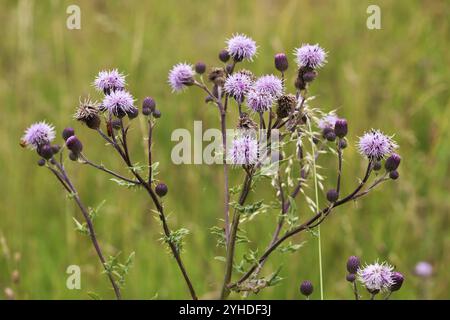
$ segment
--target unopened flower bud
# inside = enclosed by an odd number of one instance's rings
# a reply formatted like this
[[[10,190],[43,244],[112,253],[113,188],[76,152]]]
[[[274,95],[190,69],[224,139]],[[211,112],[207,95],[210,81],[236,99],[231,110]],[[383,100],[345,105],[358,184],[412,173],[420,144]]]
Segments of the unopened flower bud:
[[[373,169],[374,171],[378,171],[380,170],[382,166],[381,161],[374,161],[373,165]]]
[[[349,282],[353,283],[356,279],[356,274],[352,273],[350,273],[346,275],[346,280]]]
[[[326,139],[331,142],[334,141],[335,141],[336,137],[336,133],[335,135],[334,131],[330,131],[326,133],[325,136]]]
[[[127,114],[130,120],[136,118],[139,114],[139,110],[136,108],[132,108],[131,111],[127,112]]]
[[[397,169],[398,168],[401,161],[401,157],[398,154],[394,153],[389,157],[388,157],[385,163],[385,167],[387,171],[393,171]]]
[[[62,136],[65,141],[70,137],[74,135],[75,133],[74,129],[69,127],[67,128],[65,128],[62,133]]]
[[[334,189],[330,189],[327,193],[326,196],[328,201],[332,202],[333,203],[337,201],[339,196],[338,192]]]
[[[350,256],[347,261],[347,266],[346,264],[347,270],[348,272],[352,274],[356,274],[360,266],[360,259],[356,256]]]
[[[278,71],[283,72],[287,70],[288,68],[288,61],[287,57],[285,53],[277,53],[274,58],[275,66]]]
[[[395,180],[399,178],[399,174],[398,171],[394,170],[395,171],[391,171],[389,174],[389,177],[393,180]]]
[[[55,144],[56,145],[51,145],[51,147],[53,154],[57,154],[60,150],[61,147],[60,146]]]
[[[166,195],[168,191],[168,188],[166,184],[164,183],[160,183],[155,187],[155,191],[156,193],[159,197],[162,197]]]
[[[153,111],[153,114],[154,118],[159,118],[161,117],[161,113],[160,110],[156,109]]]
[[[77,161],[78,159],[78,155],[71,151],[70,150],[68,157],[69,155],[69,159],[73,161]]]
[[[399,272],[393,272],[392,277],[393,283],[390,287],[389,290],[392,292],[397,291],[401,288],[404,281],[404,276]]]
[[[156,107],[156,103],[154,99],[151,97],[146,97],[143,101],[142,106],[144,112],[144,109],[146,109],[150,110],[150,113],[154,111]],[[146,115],[148,115],[147,113]]]
[[[41,158],[42,159],[39,159],[37,163],[39,167],[40,166],[44,166],[46,162],[45,159]]]
[[[343,138],[347,135],[348,131],[348,125],[346,120],[344,119],[337,119],[334,126],[334,131],[337,137],[342,138]]]
[[[120,129],[121,125],[121,121],[118,119],[113,119],[111,122],[111,124],[112,128],[116,130]]]
[[[50,145],[47,144],[42,146],[37,149],[38,154],[45,159],[49,159],[52,158],[53,154],[53,153],[52,149]]]
[[[339,142],[339,148],[341,149],[345,149],[347,147],[347,143],[346,139],[340,139]]]
[[[78,154],[82,151],[83,147],[81,141],[75,136],[71,136],[71,137],[67,139],[66,144],[67,148],[73,152],[73,153]]]
[[[202,62],[197,62],[195,65],[195,70],[197,73],[201,75],[201,74],[205,73],[206,69],[206,64]]]
[[[226,63],[229,60],[230,56],[229,52],[226,50],[224,49],[219,52],[219,58],[222,62]]]
[[[316,78],[317,74],[318,73],[314,70],[310,70],[312,71],[306,71],[303,75],[303,80],[306,82],[311,82]]]
[[[229,74],[231,74],[233,70],[233,65],[231,64],[227,64],[225,68],[225,71]]]
[[[311,295],[313,292],[313,286],[311,282],[311,281],[306,280],[302,282],[300,286],[300,291],[303,295],[307,297]]]

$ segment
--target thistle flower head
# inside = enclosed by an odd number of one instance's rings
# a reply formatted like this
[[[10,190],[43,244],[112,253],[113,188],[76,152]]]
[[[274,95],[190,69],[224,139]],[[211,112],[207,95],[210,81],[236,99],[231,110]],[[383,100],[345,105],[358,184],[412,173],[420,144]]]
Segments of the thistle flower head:
[[[257,47],[255,41],[243,34],[234,34],[231,38],[227,40],[227,50],[232,58],[236,61],[241,61],[245,59],[252,61],[252,60],[256,53]]]
[[[296,48],[294,52],[296,57],[296,61],[299,67],[306,67],[314,69],[322,67],[326,62],[327,53],[318,45],[303,44],[300,48]]]
[[[365,133],[359,140],[358,144],[358,148],[361,154],[371,160],[379,160],[383,159],[386,155],[391,154],[398,146],[392,138],[382,133],[381,131],[372,129],[371,131]]]
[[[168,82],[171,87],[173,92],[179,92],[183,90],[187,86],[193,84],[194,80],[195,70],[194,72],[193,66],[186,63],[178,63],[170,70],[168,78]]]
[[[272,75],[266,75],[262,76],[256,80],[254,87],[256,91],[260,91],[269,93],[271,95],[275,98],[278,98],[283,95],[283,87],[282,80],[275,76],[271,74]]]
[[[415,274],[421,277],[430,277],[433,273],[433,268],[431,264],[425,261],[420,261],[422,262],[418,262],[415,267]]]
[[[102,91],[106,94],[110,93],[111,91],[122,90],[124,89],[126,83],[125,81],[125,77],[123,74],[119,73],[117,69],[111,70],[104,70],[99,72],[93,84],[98,91]]]
[[[245,73],[238,72],[229,76],[226,80],[224,86],[225,91],[236,100],[241,103],[251,88],[253,83],[249,75]]]
[[[381,263],[375,262],[375,263],[367,265],[363,268],[358,269],[358,273],[357,271],[359,281],[370,291],[377,291],[386,290],[390,288],[394,284],[393,277],[393,267],[385,262]]]
[[[229,151],[229,160],[235,165],[251,165],[256,163],[258,158],[258,143],[256,139],[252,135],[248,134],[242,134],[242,135],[235,137],[233,141],[232,140],[232,145]]]
[[[318,126],[321,130],[330,129],[334,130],[334,128],[335,124],[338,119],[338,118],[335,114],[331,113],[326,115],[325,116],[318,120],[317,124]]]
[[[55,131],[52,125],[48,124],[44,121],[35,123],[28,127],[25,132],[22,138],[22,142],[31,149],[36,149],[53,141],[55,137]]]
[[[115,116],[122,117],[131,112],[135,109],[134,104],[134,98],[129,92],[125,91],[114,91],[107,95],[106,95],[103,101],[103,107],[111,114]]]
[[[274,97],[269,93],[264,91],[258,91],[254,89],[250,90],[247,96],[247,104],[251,110],[261,113],[262,112],[268,111],[271,107],[274,101]]]

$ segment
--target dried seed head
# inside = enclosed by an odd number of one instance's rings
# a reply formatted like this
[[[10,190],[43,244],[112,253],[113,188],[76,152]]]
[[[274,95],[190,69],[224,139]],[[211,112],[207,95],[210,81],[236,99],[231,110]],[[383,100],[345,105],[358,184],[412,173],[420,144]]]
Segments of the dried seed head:
[[[74,117],[76,120],[84,122],[89,128],[94,129],[98,129],[100,125],[101,121],[99,115],[99,105],[96,101],[92,101],[89,97],[82,100],[80,99],[79,105],[75,114]]]
[[[224,69],[222,68],[218,68],[216,67],[211,70],[208,76],[208,79],[212,82],[218,86],[223,86],[226,80],[226,73]]]
[[[239,120],[237,127],[238,129],[251,130],[256,130],[258,127],[257,123],[251,119],[249,115],[247,113],[243,112],[240,117]]]
[[[281,96],[277,101],[278,106],[276,111],[279,118],[284,118],[288,116],[294,109],[297,103],[297,100],[295,96],[291,94]]]

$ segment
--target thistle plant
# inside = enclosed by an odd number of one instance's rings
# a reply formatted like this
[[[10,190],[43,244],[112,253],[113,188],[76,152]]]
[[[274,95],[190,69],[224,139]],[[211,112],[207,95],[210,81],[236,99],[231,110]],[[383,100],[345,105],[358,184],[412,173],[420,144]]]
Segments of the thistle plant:
[[[402,158],[395,152],[398,147],[392,136],[371,128],[361,136],[356,144],[366,168],[351,191],[342,189],[344,152],[349,143],[349,121],[332,112],[326,113],[314,105],[314,97],[309,94],[310,88],[327,62],[328,53],[318,45],[305,44],[294,50],[295,80],[291,86],[286,79],[291,64],[285,52],[274,55],[274,72],[258,76],[240,66],[243,61],[252,62],[256,57],[258,47],[253,39],[238,33],[226,41],[226,48],[219,51],[219,65],[208,67],[202,61],[195,64],[178,63],[169,71],[168,82],[173,92],[180,93],[193,86],[205,93],[205,102],[215,107],[220,119],[221,149],[217,154],[223,167],[223,204],[218,217],[222,224],[212,228],[212,233],[218,236],[218,246],[223,250],[224,272],[219,298],[226,299],[232,291],[247,296],[281,282],[281,266],[267,275],[264,266],[274,252],[297,252],[303,244],[294,242],[294,236],[308,232],[318,238],[320,292],[323,299],[322,263],[320,225],[340,206],[363,198],[382,183],[399,178],[398,168]],[[81,98],[73,118],[96,134],[117,157],[128,174],[124,175],[90,159],[73,128],[65,128],[62,133],[64,141],[61,147],[52,143],[56,136],[54,127],[44,122],[36,123],[26,130],[22,143],[39,154],[39,165],[48,168],[79,207],[85,220],[83,224],[76,221],[76,228],[89,236],[118,299],[121,297],[120,288],[131,265],[132,254],[125,263],[118,263],[117,255],[105,258],[98,243],[93,224],[94,212],[85,207],[66,170],[64,152],[68,150],[68,158],[73,162],[90,167],[110,176],[121,187],[142,190],[149,197],[162,228],[162,239],[173,256],[192,299],[197,299],[197,295],[182,259],[184,238],[189,232],[186,228],[172,229],[166,216],[164,200],[170,195],[168,186],[157,177],[158,164],[152,151],[155,136],[154,131],[162,115],[152,97],[143,98],[141,110],[136,105],[136,100],[128,89],[124,75],[117,70],[100,71],[93,84],[98,93],[98,102],[92,97]],[[372,299],[380,292],[391,293],[401,288],[403,276],[385,263],[377,263],[361,268],[358,257],[352,257],[347,264],[347,280],[351,283],[356,299],[360,298],[356,283],[357,279],[369,290]],[[236,256],[236,245],[250,242],[244,228],[262,212],[275,214],[272,234],[262,251],[247,248],[242,258]],[[144,117],[147,127],[144,137],[146,152],[145,164],[137,161],[129,147],[130,130],[134,118]],[[326,153],[336,156],[336,180],[327,178],[322,173],[321,160]],[[260,186],[273,192],[274,201],[260,199],[252,202],[250,193],[257,195]],[[242,182],[230,187],[229,168],[240,170]],[[314,288],[311,281],[303,281],[299,291],[309,298]],[[305,202],[312,213],[300,215],[299,204]],[[228,129],[236,130],[230,136]]]
[[[42,167],[46,167],[56,178],[68,194],[75,202],[79,208],[86,223],[82,224],[75,220],[79,231],[89,236],[96,253],[106,273],[113,288],[117,299],[121,299],[120,286],[115,278],[111,268],[108,268],[107,261],[98,242],[94,227],[93,220],[95,216],[95,212],[87,208],[83,203],[75,187],[66,171],[63,161],[63,151],[64,147],[52,143],[56,136],[54,127],[46,122],[39,122],[32,125],[26,130],[22,140],[22,144],[30,149],[35,150],[40,157],[37,164]],[[62,135],[65,141],[65,146],[70,150],[70,154],[76,156],[82,153],[83,146],[79,139],[74,134],[74,129],[68,128],[64,130]]]
[[[65,141],[63,148],[50,144],[55,137],[54,127],[44,122],[37,123],[28,128],[23,138],[24,145],[36,150],[41,158],[37,164],[47,167],[56,177],[80,208],[86,221],[86,225],[76,222],[78,229],[90,235],[94,247],[115,291],[117,299],[121,298],[120,287],[131,265],[133,254],[123,263],[118,262],[117,255],[105,260],[95,235],[93,223],[93,216],[83,204],[73,184],[69,178],[64,165],[63,149],[69,149],[68,159],[80,164],[89,166],[111,176],[111,180],[126,188],[143,189],[155,207],[154,211],[157,215],[162,225],[162,241],[167,244],[171,253],[175,259],[193,300],[198,298],[181,258],[183,238],[190,232],[186,229],[172,230],[169,226],[164,209],[163,197],[168,193],[168,185],[156,179],[158,162],[154,162],[154,157],[152,153],[153,137],[153,132],[161,113],[156,107],[156,101],[150,97],[143,99],[141,114],[146,118],[148,135],[143,138],[147,140],[147,165],[142,165],[132,160],[131,151],[128,146],[128,133],[133,120],[140,114],[139,110],[135,105],[135,99],[126,89],[125,76],[116,70],[100,72],[93,83],[94,87],[103,95],[101,103],[89,98],[80,99],[79,105],[75,113],[74,118],[96,133],[119,157],[130,174],[130,178],[122,175],[111,169],[107,168],[102,164],[91,161],[83,149],[83,144],[76,135],[74,128],[64,128],[62,135]],[[59,153],[58,160],[55,156]]]
[[[355,187],[349,193],[342,190],[344,151],[348,144],[349,125],[347,120],[337,116],[334,112],[325,113],[313,105],[314,97],[308,95],[311,85],[327,62],[328,53],[318,45],[305,44],[294,50],[294,56],[296,76],[292,93],[288,92],[290,87],[285,78],[290,65],[288,57],[284,52],[274,55],[275,74],[255,75],[250,71],[239,67],[242,61],[251,62],[256,56],[258,47],[253,39],[238,33],[226,41],[226,48],[219,52],[220,65],[209,67],[206,82],[203,75],[207,69],[202,61],[194,65],[183,63],[175,65],[169,73],[169,83],[174,92],[182,92],[189,87],[199,87],[205,94],[205,102],[215,105],[219,114],[222,134],[224,187],[224,203],[223,226],[213,228],[213,232],[219,236],[218,244],[225,248],[225,269],[220,298],[225,300],[232,291],[243,293],[245,297],[250,293],[257,293],[266,287],[274,285],[280,280],[279,271],[265,276],[261,276],[266,261],[275,251],[296,252],[302,245],[292,243],[293,237],[300,233],[309,232],[319,237],[319,257],[321,262],[320,229],[315,232],[337,207],[364,197],[382,183],[399,177],[398,168],[401,158],[395,151],[398,147],[392,137],[374,129],[369,130],[359,138],[357,146],[367,167]],[[242,226],[260,212],[276,211],[273,234],[262,253],[252,250],[248,251],[241,262],[236,262],[235,250],[237,243],[248,242]],[[320,172],[319,160],[325,153],[335,154],[337,159],[337,178],[335,182],[327,180]],[[253,190],[257,194],[256,185],[268,182],[278,202],[274,205],[259,201],[249,204],[249,195]],[[235,187],[229,188],[228,164],[243,171],[243,181]],[[300,195],[304,197],[312,213],[302,222],[297,211],[297,202]],[[234,123],[234,129],[244,129],[246,133],[236,135],[230,144],[227,140],[227,123]],[[268,170],[261,160],[270,157],[278,170]],[[256,138],[247,131],[264,130],[267,139]],[[311,199],[307,189],[310,182],[314,183],[315,197]],[[271,136],[279,134],[280,143],[275,147],[271,145]],[[327,203],[319,207],[319,192],[324,193]],[[309,297],[312,287],[310,282],[303,286]],[[323,298],[323,287],[321,279],[320,290]],[[240,274],[233,280],[233,272]],[[385,167],[384,173],[382,169],[383,162]]]

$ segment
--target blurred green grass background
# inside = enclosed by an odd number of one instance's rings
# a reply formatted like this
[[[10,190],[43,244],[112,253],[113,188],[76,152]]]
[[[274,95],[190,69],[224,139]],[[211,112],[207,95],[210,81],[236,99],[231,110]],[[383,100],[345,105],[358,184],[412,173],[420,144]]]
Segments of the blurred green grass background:
[[[218,166],[175,166],[170,162],[171,131],[182,126],[192,130],[193,120],[203,120],[205,127],[218,127],[217,111],[202,103],[203,95],[195,88],[179,95],[172,95],[166,81],[168,70],[177,62],[202,60],[209,65],[218,64],[217,55],[227,37],[236,32],[246,33],[257,41],[260,53],[254,63],[245,66],[258,74],[274,72],[273,54],[283,51],[289,53],[302,43],[319,43],[330,52],[328,62],[309,91],[318,97],[313,104],[327,110],[338,109],[339,114],[349,119],[351,146],[346,150],[344,168],[344,190],[350,190],[365,167],[354,146],[357,136],[373,126],[395,135],[403,158],[398,182],[386,184],[364,200],[337,209],[322,228],[325,299],[352,299],[352,292],[345,280],[345,260],[354,253],[369,263],[378,258],[392,262],[406,277],[404,288],[392,298],[450,298],[449,171],[450,167],[449,32],[449,1],[268,1],[61,1],[3,0],[0,15],[2,30],[0,76],[0,174],[0,289],[12,287],[18,299],[87,299],[87,291],[95,291],[105,298],[112,298],[113,294],[88,240],[75,232],[72,216],[80,217],[78,210],[47,171],[36,166],[37,156],[18,147],[22,132],[30,123],[44,119],[56,125],[59,134],[65,126],[74,126],[84,142],[86,154],[93,160],[117,169],[119,161],[90,130],[83,128],[71,118],[80,95],[94,94],[91,82],[100,69],[116,67],[128,75],[129,89],[140,101],[149,94],[155,98],[163,115],[156,132],[155,157],[160,163],[160,178],[170,186],[166,202],[173,228],[184,226],[191,230],[183,257],[200,297],[213,297],[223,277],[223,263],[213,258],[224,253],[217,249],[209,228],[217,224],[222,212],[222,169]],[[85,204],[93,206],[107,200],[96,225],[100,242],[107,254],[136,252],[136,259],[123,292],[124,298],[189,298],[176,266],[159,241],[160,229],[158,222],[149,214],[150,204],[144,193],[124,190],[108,180],[107,176],[80,165],[66,163]],[[305,247],[293,255],[275,254],[264,269],[266,275],[282,263],[284,282],[251,298],[299,299],[298,286],[303,279],[311,279],[318,289],[317,243],[310,234],[296,237],[296,242],[306,241]],[[260,216],[247,226],[252,248],[264,248],[274,227],[275,213]],[[80,265],[82,270],[82,290],[67,290],[65,269],[72,264]],[[380,5],[382,17],[382,30],[366,29],[368,4]],[[434,276],[426,283],[412,274],[415,264],[422,259],[434,265]],[[68,30],[66,9],[72,3],[81,7],[81,30]],[[131,135],[134,158],[145,158],[140,126],[137,121]],[[335,162],[328,159],[323,163],[334,169],[322,172],[333,180]],[[12,285],[11,274],[16,267],[20,273],[20,282]],[[299,199],[302,219],[310,213]],[[295,72],[291,67],[288,76],[291,90]],[[253,194],[251,199],[259,199],[268,192],[261,190],[261,194]],[[13,257],[17,251],[22,257],[17,264]],[[232,183],[239,183],[240,178],[234,173]],[[317,289],[312,298],[320,298]],[[241,246],[238,257],[244,252]]]

